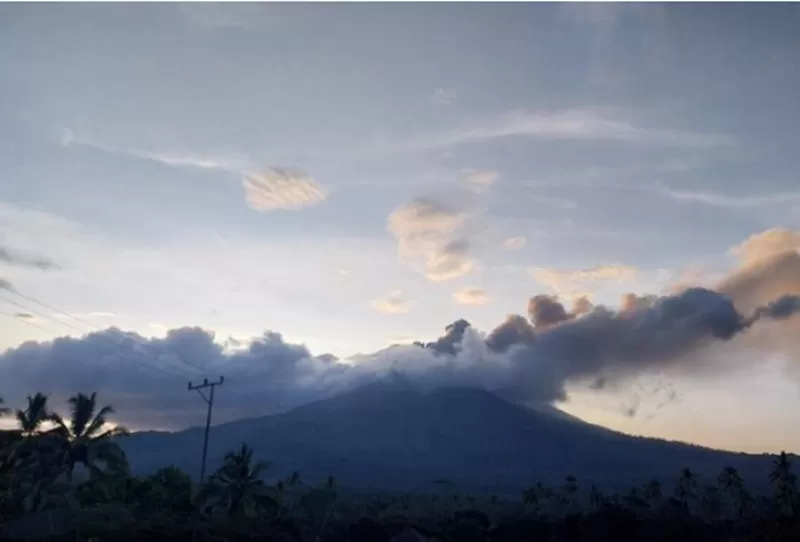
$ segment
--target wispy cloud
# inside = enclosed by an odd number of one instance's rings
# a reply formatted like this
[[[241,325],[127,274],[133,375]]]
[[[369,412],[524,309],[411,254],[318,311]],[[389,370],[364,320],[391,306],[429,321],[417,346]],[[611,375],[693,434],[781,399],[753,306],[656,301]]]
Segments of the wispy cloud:
[[[675,200],[716,207],[733,208],[750,208],[791,204],[797,204],[800,200],[800,192],[793,192],[753,195],[736,196],[706,191],[678,190],[669,188],[660,183],[655,187],[656,192]]]
[[[278,167],[264,168],[253,164],[244,157],[232,158],[177,152],[160,152],[111,146],[87,138],[76,136],[72,131],[66,131],[62,137],[62,145],[79,145],[114,154],[133,157],[173,167],[185,167],[223,172],[240,176],[245,195],[246,202],[250,208],[262,212],[284,209],[291,210],[316,205],[327,198],[327,191],[314,179],[304,172],[297,169]]]
[[[29,255],[0,246],[0,263],[17,266],[34,268],[45,271],[52,270],[60,267],[52,261],[45,258]]]
[[[585,291],[592,283],[603,282],[613,282],[624,283],[635,279],[638,274],[638,269],[634,267],[620,264],[613,264],[578,270],[562,270],[540,267],[535,267],[530,270],[531,274],[535,280],[544,286],[549,287],[559,295],[573,297],[586,295]]]
[[[455,89],[437,88],[434,92],[432,96],[432,101],[437,104],[444,105],[448,105],[454,103],[458,98],[458,94]]]
[[[508,238],[503,242],[503,247],[509,250],[517,250],[523,248],[527,243],[527,238],[523,236],[517,236]]]
[[[454,293],[453,296],[458,303],[464,305],[485,305],[491,300],[485,290],[480,288],[465,288]]]
[[[411,307],[411,303],[405,296],[402,291],[396,290],[389,293],[383,298],[372,301],[371,305],[374,309],[386,314],[403,314],[408,312]]]
[[[479,193],[485,192],[499,180],[500,176],[498,172],[490,170],[481,170],[465,169],[463,172],[465,173],[469,186],[474,192]]]
[[[32,314],[28,313],[20,312],[18,312],[14,314],[15,318],[31,322],[36,322],[37,320],[36,316]]]
[[[674,129],[642,126],[623,116],[586,109],[571,109],[563,111],[543,112],[513,111],[502,115],[483,118],[449,131],[427,134],[401,142],[385,142],[378,144],[374,150],[378,152],[408,151],[413,152],[441,150],[455,146],[512,137],[528,137],[552,139],[589,140],[606,140],[637,144],[656,144],[670,146],[701,148],[730,145],[735,142],[729,137],[721,134],[692,132]]]

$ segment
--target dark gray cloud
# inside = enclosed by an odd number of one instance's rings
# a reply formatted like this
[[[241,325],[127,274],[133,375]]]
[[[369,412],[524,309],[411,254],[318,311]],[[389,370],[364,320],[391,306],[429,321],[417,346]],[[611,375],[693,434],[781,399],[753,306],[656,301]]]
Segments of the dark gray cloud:
[[[433,350],[438,353],[456,355],[456,346],[460,345],[464,337],[466,330],[470,327],[470,323],[464,319],[460,319],[447,326],[443,335],[435,341],[424,345],[425,347]]]
[[[0,247],[0,262],[11,265],[34,268],[45,271],[54,270],[59,268],[59,266],[50,260],[44,258],[25,255],[17,251],[13,251],[4,247]]]
[[[139,427],[171,428],[202,423],[203,403],[186,389],[188,382],[225,375],[225,386],[217,395],[214,420],[223,421],[284,410],[347,388],[349,381],[342,378],[350,368],[329,354],[313,357],[304,346],[286,343],[280,334],[268,332],[242,348],[226,353],[224,346],[215,342],[214,334],[196,327],[170,330],[166,337],[149,339],[112,328],[78,338],[61,338],[45,343],[27,342],[0,355],[0,373],[4,386],[4,397],[9,404],[20,403],[32,389],[51,394],[56,404],[62,403],[68,396],[77,392],[98,391],[103,400],[114,405],[121,421]]]
[[[512,346],[520,344],[532,344],[535,339],[535,334],[533,326],[521,315],[509,315],[504,322],[491,331],[486,338],[486,345],[491,351],[503,353]]]
[[[6,280],[7,279],[0,278],[0,290],[10,291],[11,292],[15,292],[16,290],[10,281]]]
[[[556,297],[547,295],[538,295],[531,298],[528,305],[528,314],[532,323],[534,324],[535,328],[543,328],[569,320],[571,317],[570,315]]]

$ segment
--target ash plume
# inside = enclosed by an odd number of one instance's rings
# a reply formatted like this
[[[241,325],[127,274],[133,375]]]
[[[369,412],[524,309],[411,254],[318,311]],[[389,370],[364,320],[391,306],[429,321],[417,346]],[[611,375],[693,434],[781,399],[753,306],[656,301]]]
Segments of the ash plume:
[[[149,338],[112,328],[77,338],[66,337],[46,342],[30,341],[0,354],[0,378],[6,384],[3,394],[8,405],[23,401],[26,394],[38,391],[51,394],[56,402],[79,391],[99,391],[120,413],[120,421],[135,427],[175,428],[198,423],[202,418],[202,406],[192,397],[175,392],[190,380],[224,373],[230,393],[220,395],[218,421],[277,412],[342,392],[397,372],[420,386],[478,386],[522,402],[549,402],[566,399],[569,384],[585,383],[588,389],[610,388],[643,374],[665,370],[683,371],[690,376],[696,370],[727,371],[729,367],[710,363],[707,355],[721,345],[731,344],[748,352],[795,354],[800,334],[800,255],[782,240],[794,238],[773,234],[766,241],[755,236],[747,241],[747,255],[729,275],[712,288],[693,287],[665,296],[627,294],[615,309],[578,299],[569,310],[555,297],[535,296],[528,301],[529,316],[511,315],[489,333],[482,333],[461,318],[446,327],[442,336],[430,342],[396,346],[343,360],[327,354],[315,357],[304,345],[287,343],[279,333],[269,331],[247,342],[238,341],[235,348],[209,331],[190,327],[170,330],[164,338]],[[0,287],[11,287],[0,278]]]

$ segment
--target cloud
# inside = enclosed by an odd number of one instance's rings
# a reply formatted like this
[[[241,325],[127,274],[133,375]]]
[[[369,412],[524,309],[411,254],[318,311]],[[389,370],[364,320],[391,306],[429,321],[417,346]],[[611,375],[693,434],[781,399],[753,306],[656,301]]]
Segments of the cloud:
[[[276,168],[258,173],[245,173],[242,183],[245,191],[247,204],[253,209],[259,211],[269,211],[277,209],[297,209],[318,204],[326,198],[326,192],[315,180],[300,171],[283,168]]]
[[[468,274],[474,267],[474,263],[469,257],[470,245],[468,241],[464,239],[456,239],[447,242],[433,252],[429,254],[426,265],[426,277],[431,280],[437,282],[450,280]]]
[[[670,189],[660,184],[655,188],[656,192],[674,200],[716,207],[736,209],[777,206],[800,203],[800,192],[793,192],[744,196],[735,196],[711,192]]]
[[[37,321],[37,319],[35,315],[28,313],[18,312],[14,314],[14,317],[19,319],[33,322]]]
[[[744,265],[751,265],[760,261],[789,252],[797,252],[800,248],[800,232],[790,230],[783,228],[774,228],[752,236],[747,239],[740,244],[730,249],[730,253],[740,258]]]
[[[530,270],[532,276],[539,283],[552,289],[558,294],[564,296],[582,296],[587,294],[580,292],[591,284],[599,282],[612,282],[623,283],[635,280],[639,270],[634,267],[621,264],[611,264],[579,270],[558,270],[550,268],[536,267]]]
[[[16,251],[0,246],[0,262],[11,265],[34,268],[45,271],[54,270],[60,267],[49,259],[26,255]]]
[[[403,314],[409,312],[412,303],[405,297],[401,291],[397,290],[390,293],[386,297],[371,302],[372,307],[377,310],[386,314]]]
[[[467,181],[470,187],[474,192],[479,193],[485,192],[499,180],[500,175],[497,171],[483,170],[475,170],[467,169],[463,171],[467,176]]]
[[[458,98],[458,92],[454,89],[437,88],[434,92],[432,96],[432,101],[437,104],[444,105],[448,105],[454,103]]]
[[[315,205],[327,199],[327,190],[308,174],[298,169],[283,167],[262,168],[241,157],[227,158],[186,153],[159,152],[110,146],[87,138],[78,137],[68,130],[62,138],[62,145],[81,145],[114,154],[129,156],[158,163],[166,166],[181,167],[223,172],[240,176],[247,205],[254,210],[261,212],[272,211],[280,209],[294,210]]]
[[[758,306],[769,302],[786,293],[800,294],[800,253],[794,250],[772,253],[768,252],[769,248],[764,246],[750,245],[749,250],[744,256],[741,264],[736,270],[717,284],[716,288],[730,297],[744,310],[753,310]],[[760,259],[753,259],[753,252],[763,251],[764,256]]]
[[[484,305],[488,303],[490,299],[487,294],[486,291],[480,288],[465,288],[454,293],[453,296],[458,303],[464,305]]]
[[[388,229],[398,242],[398,254],[402,260],[418,266],[430,281],[445,281],[465,275],[474,268],[474,263],[470,256],[470,243],[463,237],[467,216],[457,212],[442,203],[430,198],[418,198],[395,209],[388,217]]]
[[[380,143],[374,150],[378,152],[417,152],[440,151],[451,147],[513,137],[527,137],[562,140],[602,140],[641,145],[653,145],[698,148],[729,146],[735,142],[725,135],[700,133],[638,125],[623,115],[613,116],[608,112],[601,112],[588,109],[570,109],[561,111],[535,112],[520,110],[475,120],[470,123],[448,131],[427,134],[401,141]]]
[[[74,392],[100,390],[103,401],[115,405],[121,422],[138,427],[174,428],[197,424],[203,417],[202,405],[183,392],[187,381],[215,375],[225,375],[225,386],[214,415],[219,422],[283,410],[335,394],[398,372],[421,386],[476,386],[491,390],[518,401],[555,401],[565,398],[568,382],[610,383],[651,371],[672,368],[691,370],[693,364],[702,363],[703,356],[688,356],[739,336],[754,326],[769,326],[771,318],[787,319],[800,310],[800,297],[782,297],[745,318],[725,295],[699,287],[672,296],[661,296],[653,305],[626,312],[594,307],[590,312],[543,327],[533,326],[522,316],[513,315],[485,337],[462,319],[450,324],[440,338],[427,344],[398,345],[343,361],[329,355],[313,356],[305,346],[285,342],[279,333],[269,332],[235,349],[226,348],[211,332],[197,328],[170,329],[163,338],[146,338],[112,328],[77,338],[63,338],[41,343],[29,342],[0,354],[0,376],[6,384],[8,404],[22,402],[26,394],[37,390],[52,394],[56,405]]]
[[[79,391],[98,391],[103,401],[116,407],[119,421],[138,427],[183,427],[199,423],[204,415],[196,398],[186,393],[186,382],[214,375],[225,374],[225,390],[220,392],[215,403],[215,419],[223,421],[249,415],[285,409],[326,395],[347,383],[338,378],[350,369],[329,356],[313,357],[304,346],[286,343],[279,334],[267,332],[231,354],[215,341],[214,333],[197,328],[170,329],[164,338],[149,339],[112,328],[78,338],[63,338],[41,343],[29,342],[0,354],[0,373],[10,390],[4,394],[8,404],[20,403],[31,389],[52,394],[54,404],[60,404],[69,396]],[[364,381],[370,376],[365,372]]]
[[[503,242],[503,247],[509,250],[517,250],[523,248],[527,243],[527,239],[523,236],[517,236],[515,237],[511,237],[507,239]]]
[[[529,301],[528,306],[528,313],[530,320],[533,324],[535,329],[544,328],[571,320],[592,311],[594,307],[588,297],[584,296],[578,297],[574,299],[572,310],[568,312],[565,308],[558,300],[557,296],[541,295],[533,296]]]
[[[16,292],[16,290],[10,281],[6,280],[7,279],[0,278],[0,290],[12,292]]]

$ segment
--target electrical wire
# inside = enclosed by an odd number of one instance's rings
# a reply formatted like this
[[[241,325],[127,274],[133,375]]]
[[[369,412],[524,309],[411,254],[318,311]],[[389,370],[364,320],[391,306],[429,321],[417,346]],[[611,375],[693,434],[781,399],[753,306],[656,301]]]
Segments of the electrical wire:
[[[179,374],[168,370],[164,367],[156,365],[141,360],[137,360],[121,355],[117,350],[119,344],[108,342],[114,350],[104,350],[94,343],[86,342],[85,344],[99,352],[105,356],[112,356],[135,365],[149,369],[178,380],[184,381],[190,379],[190,374],[183,372]],[[9,299],[4,296],[0,296],[1,299],[23,309],[31,312],[36,316],[47,319],[66,326],[84,333],[85,330],[77,328],[59,320],[44,314],[29,307]],[[58,332],[12,314],[4,312],[0,312],[3,315],[52,334],[59,335]],[[95,337],[104,337],[100,334]],[[172,368],[178,370],[177,366]]]
[[[98,331],[104,331],[102,328],[86,320],[81,319],[63,310],[16,291],[13,291],[14,294],[52,311],[90,327]],[[19,307],[52,320],[82,333],[86,332],[84,329],[76,327],[68,323],[50,316],[46,316],[29,307],[8,298],[4,296],[0,296],[0,298]],[[205,372],[207,369],[189,362],[181,357],[177,357],[178,361],[194,371],[198,371]],[[149,347],[148,343],[133,336],[127,335],[126,338],[144,348]]]

